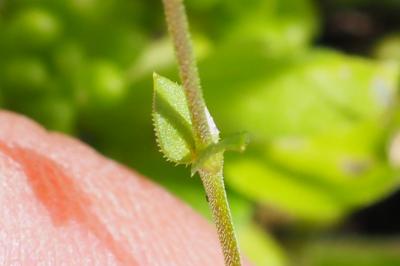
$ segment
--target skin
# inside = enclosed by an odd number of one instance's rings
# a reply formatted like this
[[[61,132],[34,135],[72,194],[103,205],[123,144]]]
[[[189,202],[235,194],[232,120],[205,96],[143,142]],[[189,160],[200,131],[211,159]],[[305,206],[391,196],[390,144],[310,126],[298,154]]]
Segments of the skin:
[[[189,207],[157,185],[131,170],[105,158],[89,147],[74,139],[57,133],[48,132],[38,125],[26,118],[9,112],[0,111],[0,265],[167,265],[185,266],[200,265],[225,265],[215,228]]]

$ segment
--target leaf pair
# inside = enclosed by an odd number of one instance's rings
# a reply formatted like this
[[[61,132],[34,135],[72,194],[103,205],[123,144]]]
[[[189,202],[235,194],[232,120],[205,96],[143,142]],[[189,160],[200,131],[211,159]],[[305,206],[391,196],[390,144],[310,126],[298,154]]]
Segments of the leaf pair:
[[[218,153],[228,150],[243,151],[248,141],[247,135],[243,134],[237,134],[219,142],[217,141],[202,151],[197,151],[194,136],[194,130],[189,109],[183,88],[179,85],[160,75],[153,74],[154,84],[153,113],[152,113],[157,142],[161,151],[166,159],[177,164],[192,164],[192,176],[196,173],[209,158]],[[210,126],[216,128],[210,116]]]

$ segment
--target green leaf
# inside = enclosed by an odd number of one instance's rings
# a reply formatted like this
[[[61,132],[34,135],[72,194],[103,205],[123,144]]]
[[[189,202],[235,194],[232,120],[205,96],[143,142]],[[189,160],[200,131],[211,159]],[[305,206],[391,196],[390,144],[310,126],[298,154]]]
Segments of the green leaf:
[[[398,238],[383,239],[371,238],[364,238],[344,237],[340,236],[332,239],[321,239],[310,242],[303,250],[297,260],[297,265],[306,266],[334,266],[338,265],[345,266],[351,266],[355,265],[360,266],[374,266],[378,265],[387,266],[395,266],[400,265],[400,259],[399,246],[400,242]]]
[[[226,181],[229,186],[246,197],[263,205],[279,211],[283,211],[291,217],[311,222],[316,222],[329,223],[336,220],[342,216],[345,209],[345,207],[327,192],[312,184],[309,185],[303,181],[295,174],[291,174],[279,171],[275,166],[267,164],[265,161],[254,158],[244,158],[226,165]]]
[[[265,47],[264,51],[273,54],[285,54],[296,53],[303,49],[311,42],[318,31],[318,15],[312,1],[308,0],[265,1],[265,0],[252,1],[239,1],[227,1],[231,8],[237,9],[238,15],[238,19],[234,19],[235,23],[225,33],[227,41],[247,39],[254,39],[264,43]]]
[[[185,95],[183,89],[177,84],[155,73],[153,76],[154,81],[153,118],[154,127],[158,144],[163,154],[167,160],[180,164],[191,164],[194,151],[194,143],[193,130],[189,111]]]
[[[373,136],[365,138],[368,134],[375,133],[379,138],[378,130],[371,125],[364,125],[359,128],[355,128],[350,132],[335,136],[329,135],[310,138],[283,138],[270,143],[266,155],[269,161],[273,161],[275,165],[279,165],[283,169],[298,174],[298,178],[304,182],[304,186],[311,184],[319,187],[319,189],[327,191],[328,194],[351,207],[357,207],[369,204],[390,193],[399,186],[399,180],[397,176],[384,159],[372,152],[374,145]]]
[[[390,120],[389,112],[393,106],[393,99],[396,93],[399,72],[396,65],[367,60],[326,51],[314,51],[309,54],[301,65],[293,66],[270,78],[245,86],[235,88],[235,91],[246,91],[229,99],[229,107],[222,105],[215,113],[222,113],[224,108],[230,112],[229,116],[217,117],[225,129],[231,130],[238,127],[251,131],[254,141],[245,156],[234,161],[226,160],[226,180],[230,188],[261,204],[277,209],[299,219],[323,222],[330,222],[342,217],[352,210],[370,204],[394,191],[399,185],[399,180],[388,164],[385,155],[386,143],[385,122],[381,117],[386,117]]]
[[[396,61],[400,62],[400,33],[395,33],[397,34],[392,34],[383,38],[378,44],[374,52],[376,57],[380,59],[392,61]]]
[[[262,228],[254,222],[250,221],[246,223],[237,225],[237,229],[239,242],[243,253],[254,265],[283,266],[288,264],[288,262],[284,252],[280,246],[275,239]]]
[[[389,194],[399,187],[399,180],[396,174],[385,161],[362,147],[354,146],[350,139],[341,140],[337,138],[324,139],[308,138],[301,139],[287,138],[280,141],[271,142],[265,147],[264,156],[258,153],[249,158],[238,157],[233,161],[227,160],[226,167],[226,180],[229,187],[262,205],[268,206],[302,220],[323,223],[330,223],[344,216],[350,211],[372,203]]]
[[[239,101],[239,106],[231,108],[237,112],[238,121],[245,121],[247,127],[242,126],[249,129],[254,129],[269,135],[284,135],[317,134],[342,128],[351,127],[354,122],[365,119],[379,119],[389,108],[396,90],[397,74],[397,68],[390,66],[375,64],[370,61],[323,52],[319,54],[315,54],[302,66],[295,68],[272,81],[261,85],[258,91],[245,97]]]

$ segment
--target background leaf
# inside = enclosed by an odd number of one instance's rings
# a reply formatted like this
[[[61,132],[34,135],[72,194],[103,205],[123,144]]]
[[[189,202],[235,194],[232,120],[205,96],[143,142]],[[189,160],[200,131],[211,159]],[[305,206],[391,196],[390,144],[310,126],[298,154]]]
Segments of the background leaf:
[[[227,116],[221,118],[223,130],[232,130],[232,126],[242,128],[252,133],[253,140],[246,154],[231,161],[227,159],[227,181],[230,186],[250,199],[280,210],[300,219],[327,222],[336,220],[355,208],[368,204],[394,190],[399,184],[399,180],[388,164],[387,158],[382,156],[388,144],[383,140],[387,135],[385,127],[391,119],[389,115],[394,102],[392,100],[397,89],[398,69],[396,65],[382,65],[330,52],[319,51],[315,54],[305,55],[303,63],[295,63],[287,68],[288,74],[277,75],[242,89],[247,91],[246,96],[230,95],[229,101],[231,108],[228,112],[216,112]],[[219,104],[216,108],[225,108]]]
[[[304,266],[334,266],[338,265],[345,266],[351,266],[355,265],[360,266],[394,266],[399,265],[400,261],[399,248],[399,240],[397,239],[356,238],[342,237],[343,238],[329,239],[325,239],[313,241],[302,251],[303,258],[298,258],[299,265]]]

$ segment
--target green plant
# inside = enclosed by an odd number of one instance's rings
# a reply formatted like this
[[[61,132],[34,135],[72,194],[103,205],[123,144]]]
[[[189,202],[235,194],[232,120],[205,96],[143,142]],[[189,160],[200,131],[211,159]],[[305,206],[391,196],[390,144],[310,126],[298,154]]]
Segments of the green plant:
[[[225,150],[244,150],[248,138],[243,134],[239,134],[222,141],[219,140],[219,132],[207,108],[203,98],[198,71],[195,60],[184,6],[182,0],[163,0],[168,27],[173,40],[183,86],[182,87],[161,76],[154,74],[153,120],[158,143],[166,159],[177,164],[192,164],[191,174],[199,173],[210,205],[222,248],[226,265],[241,265],[241,260],[223,180],[223,154]]]

